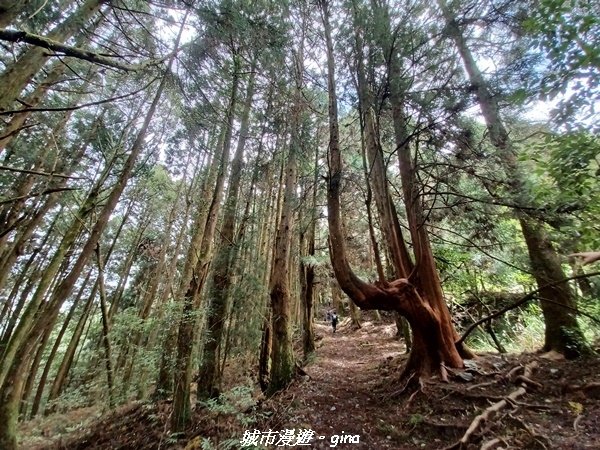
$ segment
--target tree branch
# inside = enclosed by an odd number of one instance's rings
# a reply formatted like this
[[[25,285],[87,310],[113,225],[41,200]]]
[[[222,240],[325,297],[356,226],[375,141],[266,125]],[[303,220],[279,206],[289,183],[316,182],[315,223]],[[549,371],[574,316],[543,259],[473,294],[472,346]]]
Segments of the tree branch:
[[[136,95],[145,90],[159,78],[153,78],[150,82],[138,90],[121,95],[101,100],[68,107],[46,108],[25,108],[17,110],[0,111],[0,116],[24,113],[27,112],[59,112],[79,110],[86,107],[95,106],[121,100]],[[8,135],[2,138],[9,136]]]
[[[23,173],[51,177],[71,179],[83,179],[80,177],[75,177],[68,175],[56,173],[51,173],[39,171],[22,169],[13,168],[8,166],[0,165],[0,170],[3,170],[11,172]]]
[[[77,190],[77,188],[52,188],[54,189],[49,189],[42,191],[17,197],[11,198],[4,200],[0,200],[0,205],[11,203],[21,200],[27,199],[59,192]]]
[[[120,63],[109,57],[101,55],[91,51],[67,45],[42,36],[24,31],[16,30],[0,29],[0,40],[12,42],[24,42],[33,45],[49,49],[62,54],[80,59],[86,60],[93,63],[102,65],[125,71],[134,71],[139,70],[142,66],[126,64]]]
[[[600,275],[600,271],[578,275],[570,277],[554,282],[545,285],[529,293],[512,304],[505,307],[494,313],[479,320],[471,325],[467,329],[456,343],[457,346],[463,343],[465,339],[469,336],[476,327],[484,323],[500,316],[509,311],[518,307],[531,300],[533,300],[540,291],[546,288],[558,285],[568,281]],[[595,322],[598,319],[592,318]],[[587,318],[591,316],[586,314]],[[557,305],[561,304],[556,303]]]

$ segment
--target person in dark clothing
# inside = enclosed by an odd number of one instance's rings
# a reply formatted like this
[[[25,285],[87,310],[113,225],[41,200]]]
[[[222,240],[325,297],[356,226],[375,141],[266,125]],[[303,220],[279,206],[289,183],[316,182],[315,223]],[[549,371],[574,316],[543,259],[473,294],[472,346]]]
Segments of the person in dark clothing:
[[[338,317],[336,313],[334,311],[331,316],[331,322],[333,330],[333,334],[334,333],[336,332],[336,328],[338,321]]]

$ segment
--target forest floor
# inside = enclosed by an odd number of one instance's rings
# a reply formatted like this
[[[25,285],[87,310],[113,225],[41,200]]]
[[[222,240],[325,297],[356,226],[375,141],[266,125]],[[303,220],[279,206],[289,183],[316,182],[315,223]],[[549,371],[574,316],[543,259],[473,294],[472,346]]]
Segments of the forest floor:
[[[251,435],[259,445],[243,448],[285,448],[282,443],[294,448],[387,449],[441,449],[445,448],[520,449],[600,449],[600,360],[566,361],[552,354],[482,354],[462,371],[449,371],[449,383],[433,379],[422,384],[420,389],[404,393],[396,379],[406,359],[403,344],[394,338],[395,326],[366,322],[360,330],[352,330],[349,324],[342,323],[335,334],[324,324],[315,325],[318,338],[316,355],[304,366],[305,375],[301,375],[284,391],[271,398],[244,397],[242,391],[195,412],[193,426],[185,433],[176,436],[168,434],[170,403],[131,403],[102,418],[96,418],[90,409],[22,424],[22,448],[31,449],[167,449],[239,448],[245,431],[249,442]],[[290,430],[287,435],[279,430]],[[462,437],[466,443],[459,446]]]

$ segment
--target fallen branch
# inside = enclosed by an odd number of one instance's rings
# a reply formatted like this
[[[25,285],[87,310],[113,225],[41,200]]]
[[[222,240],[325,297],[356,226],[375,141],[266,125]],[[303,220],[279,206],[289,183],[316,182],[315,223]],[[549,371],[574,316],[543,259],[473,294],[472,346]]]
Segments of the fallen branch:
[[[480,450],[492,450],[497,445],[504,442],[499,438],[495,438],[485,443],[481,446]]]
[[[455,444],[449,448],[451,449],[464,448],[475,433],[481,428],[483,424],[493,419],[495,415],[507,406],[516,404],[516,400],[527,392],[527,384],[522,382],[521,384],[516,390],[512,392],[505,398],[493,404],[476,417],[475,418],[461,439]],[[533,371],[538,365],[536,361],[533,361],[525,367],[523,376],[528,379],[531,378]]]
[[[582,420],[583,416],[582,414],[579,414],[576,418],[573,423],[573,428],[575,432],[578,432],[578,426],[580,421]]]
[[[575,253],[568,255],[568,257],[575,258],[580,257],[582,258],[581,263],[583,265],[590,264],[592,263],[600,260],[600,251],[596,251],[592,252],[583,252]]]

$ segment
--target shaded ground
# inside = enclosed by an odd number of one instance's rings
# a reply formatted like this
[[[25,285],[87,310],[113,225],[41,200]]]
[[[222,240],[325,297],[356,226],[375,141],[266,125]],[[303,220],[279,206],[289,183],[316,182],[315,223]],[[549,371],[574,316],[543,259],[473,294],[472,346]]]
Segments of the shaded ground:
[[[297,436],[301,429],[315,431],[309,446],[294,446],[294,448],[330,449],[338,438],[337,449],[437,449],[450,447],[458,442],[478,415],[500,401],[506,404],[475,428],[463,448],[580,449],[600,449],[600,360],[596,359],[573,362],[550,359],[553,355],[484,355],[469,363],[466,370],[450,374],[450,382],[427,381],[419,391],[403,392],[395,380],[405,360],[403,344],[394,339],[394,325],[376,325],[367,322],[361,330],[352,330],[342,323],[335,336],[329,327],[317,324],[318,346],[316,355],[304,368],[306,375],[300,377],[285,391],[270,399],[254,401],[237,394],[196,412],[193,426],[185,434],[173,436],[168,433],[169,404],[130,404],[91,424],[80,411],[75,421],[82,423],[82,430],[61,438],[64,433],[76,428],[76,423],[69,424],[69,416],[64,416],[59,428],[56,420],[23,425],[26,437],[22,448],[110,449],[207,448],[237,448],[245,430],[274,431],[294,429]],[[523,387],[524,394],[508,402],[505,397]],[[523,378],[524,367],[537,365],[528,378]],[[359,442],[349,443],[349,436],[359,436]]]

